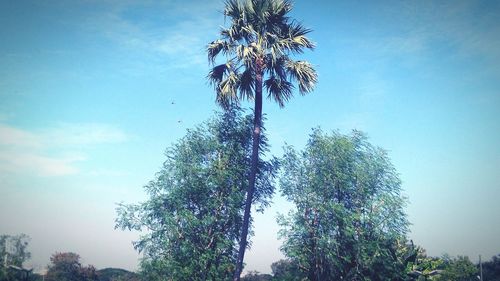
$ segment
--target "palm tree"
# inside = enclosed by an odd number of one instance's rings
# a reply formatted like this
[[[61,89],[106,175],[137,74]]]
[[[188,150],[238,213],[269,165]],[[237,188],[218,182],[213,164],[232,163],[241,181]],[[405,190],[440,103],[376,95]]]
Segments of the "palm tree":
[[[292,8],[291,2],[287,0],[226,0],[225,4],[224,15],[232,20],[229,28],[222,28],[220,32],[220,39],[211,42],[207,47],[209,61],[213,67],[207,77],[216,90],[216,100],[223,108],[227,108],[243,99],[254,100],[254,124],[251,163],[242,227],[239,244],[239,251],[233,280],[239,280],[242,269],[244,254],[246,249],[251,207],[253,201],[259,156],[259,151],[262,122],[262,100],[263,85],[266,89],[269,98],[278,103],[281,108],[293,96],[292,91],[297,84],[300,95],[303,95],[312,91],[317,81],[317,75],[311,64],[305,61],[296,61],[291,59],[291,55],[300,54],[306,49],[314,49],[314,44],[306,36],[311,30],[304,27],[298,22],[289,18],[288,14]],[[226,58],[222,64],[216,65],[215,60],[220,53]]]

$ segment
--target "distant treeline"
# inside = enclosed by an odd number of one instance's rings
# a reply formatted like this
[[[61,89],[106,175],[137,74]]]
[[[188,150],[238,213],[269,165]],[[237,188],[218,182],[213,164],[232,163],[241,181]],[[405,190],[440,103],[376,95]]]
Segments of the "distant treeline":
[[[0,281],[36,281],[40,280],[47,281],[137,281],[141,280],[139,274],[122,269],[114,268],[108,268],[97,270],[93,265],[83,266],[80,262],[80,257],[78,254],[69,252],[59,253],[54,253],[50,259],[51,263],[48,265],[44,274],[34,273],[32,269],[22,266],[32,256],[27,250],[29,237],[23,233],[19,235],[0,235],[0,255],[2,258],[2,263],[0,267]]]
[[[22,264],[29,259],[30,254],[27,250],[29,236],[22,234],[17,236],[0,235],[0,253],[3,258],[3,262],[0,271],[0,281],[110,281],[150,281],[151,272],[143,272],[137,273],[117,268],[108,268],[97,270],[91,265],[85,266],[81,265],[79,255],[75,253],[53,253],[45,275],[33,273],[31,269],[24,268]],[[480,280],[495,281],[500,281],[500,254],[480,264],[473,264],[468,257],[460,256],[456,257],[444,256],[439,258],[427,256],[422,248],[414,247],[416,256],[408,256],[413,262],[408,263],[407,276],[406,280],[432,280],[439,281],[460,280],[465,281]],[[300,281],[309,279],[298,263],[289,259],[284,259],[271,264],[272,274],[264,274],[254,271],[248,272],[241,281]]]

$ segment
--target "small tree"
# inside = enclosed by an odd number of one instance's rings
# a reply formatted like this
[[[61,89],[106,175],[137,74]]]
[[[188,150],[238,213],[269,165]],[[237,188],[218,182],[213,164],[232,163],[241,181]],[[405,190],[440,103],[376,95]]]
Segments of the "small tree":
[[[135,244],[136,249],[144,253],[144,258],[141,263],[141,271],[147,280],[228,280],[233,275],[237,254],[236,244],[239,238],[245,202],[245,192],[248,186],[247,180],[249,172],[247,168],[251,161],[252,149],[252,116],[243,117],[240,109],[232,108],[208,122],[194,129],[167,151],[167,159],[156,179],[150,182],[145,188],[149,196],[148,200],[140,204],[122,205],[118,208],[117,227],[124,229],[146,230],[147,234],[142,236]],[[269,161],[260,160],[254,202],[264,208],[268,203],[268,199],[273,192],[273,184],[277,169],[277,161],[273,158]],[[262,138],[261,151],[267,151],[266,139]]]
[[[262,274],[257,271],[250,271],[242,278],[240,279],[243,281],[270,281],[274,280],[272,276],[268,274]]]
[[[51,263],[48,268],[45,280],[50,281],[93,281],[98,279],[95,268],[91,265],[85,267],[81,265],[80,261],[80,257],[78,254],[70,252],[65,252],[61,253],[56,253],[52,255],[50,259]]]
[[[298,263],[290,260],[285,260],[283,259],[276,262],[272,263],[271,267],[273,275],[273,281],[301,281],[306,279],[304,273],[300,269]]]
[[[22,268],[24,262],[28,260],[31,256],[30,252],[26,251],[29,243],[29,237],[25,234],[13,235],[15,236],[7,235],[0,235],[0,263],[1,261],[0,270],[0,281],[7,281],[20,280],[19,274],[17,274],[8,269],[13,267]]]
[[[401,280],[405,278],[405,237],[409,224],[403,209],[406,201],[401,195],[401,183],[395,170],[384,151],[369,144],[362,133],[355,131],[350,135],[343,135],[336,133],[328,135],[317,129],[313,132],[305,149],[300,154],[290,147],[286,148],[283,164],[284,174],[281,178],[282,191],[286,198],[295,204],[296,209],[287,216],[279,219],[282,229],[280,233],[285,240],[282,250],[306,273],[309,280]]]

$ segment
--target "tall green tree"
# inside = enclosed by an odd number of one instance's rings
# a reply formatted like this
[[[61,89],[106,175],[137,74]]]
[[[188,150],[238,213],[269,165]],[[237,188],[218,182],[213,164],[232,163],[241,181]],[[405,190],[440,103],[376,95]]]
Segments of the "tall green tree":
[[[294,61],[291,56],[302,53],[304,49],[314,49],[314,44],[306,36],[311,30],[304,27],[298,22],[289,18],[289,13],[292,9],[292,3],[287,0],[227,0],[225,4],[224,15],[231,20],[230,27],[220,30],[220,38],[208,44],[207,50],[209,60],[214,66],[208,75],[208,79],[214,86],[216,93],[216,101],[225,108],[245,99],[254,100],[254,112],[252,154],[244,217],[240,238],[240,245],[234,279],[239,280],[242,269],[244,256],[247,245],[247,239],[256,179],[258,171],[259,148],[261,140],[263,87],[267,89],[268,97],[276,102],[282,107],[291,98],[295,81],[301,95],[312,91],[318,76],[310,63],[303,61]],[[225,57],[221,64],[216,65],[216,57],[221,54]]]
[[[241,227],[245,202],[245,192],[247,188],[248,168],[252,155],[252,115],[243,116],[240,109],[233,107],[210,121],[187,132],[186,136],[173,145],[166,153],[167,159],[155,180],[151,181],[145,188],[149,198],[143,203],[128,205],[121,205],[118,209],[117,228],[144,230],[147,234],[143,235],[135,244],[136,248],[144,253],[144,258],[141,263],[141,271],[146,280],[231,280],[237,255],[237,243]],[[274,180],[278,167],[276,158],[268,161],[260,160],[254,202],[264,208],[274,190]],[[266,151],[267,142],[264,136],[261,143],[262,152]]]
[[[338,133],[326,134],[317,128],[312,133],[305,149],[299,153],[290,147],[286,148],[283,164],[283,175],[280,182],[284,196],[296,206],[287,217],[281,217],[279,221],[282,227],[281,236],[285,239],[282,249],[287,256],[299,265],[309,280],[404,280],[408,252],[405,248],[408,223],[404,209],[406,202],[401,193],[401,182],[385,151],[370,144],[362,133],[355,131],[350,135],[343,135]]]

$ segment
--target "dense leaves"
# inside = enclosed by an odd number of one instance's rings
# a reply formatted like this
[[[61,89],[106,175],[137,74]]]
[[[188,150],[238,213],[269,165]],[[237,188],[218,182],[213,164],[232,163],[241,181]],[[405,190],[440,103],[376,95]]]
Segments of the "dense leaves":
[[[141,204],[121,205],[118,209],[117,228],[144,230],[147,234],[143,235],[135,244],[136,248],[145,254],[140,267],[147,280],[227,280],[232,276],[237,252],[236,245],[239,238],[246,190],[248,183],[248,166],[251,158],[252,130],[252,116],[242,116],[240,110],[234,108],[218,115],[212,120],[192,130],[188,130],[187,135],[166,151],[167,159],[157,177],[144,188],[150,198]],[[268,205],[273,191],[273,184],[277,169],[277,160],[259,161],[254,203],[262,208]],[[266,151],[267,143],[264,137],[261,146],[261,151]]]
[[[478,268],[472,263],[468,257],[464,256],[460,256],[453,258],[446,256],[443,257],[444,269],[434,280],[441,281],[446,281],[450,280],[459,281],[473,281],[478,280]]]
[[[268,274],[262,274],[256,271],[250,271],[242,278],[240,279],[243,281],[272,281],[274,280],[272,276]]]
[[[63,253],[56,253],[52,255],[50,259],[51,263],[48,268],[45,280],[50,281],[97,281],[98,279],[96,271],[94,267],[90,265],[85,267],[81,265],[80,261],[80,257],[78,254],[70,252],[65,252]]]
[[[282,227],[281,235],[285,240],[282,250],[306,273],[309,280],[397,280],[405,278],[405,270],[407,254],[405,238],[409,224],[403,209],[406,201],[401,194],[400,181],[396,172],[384,151],[369,144],[362,133],[355,131],[349,136],[336,133],[325,134],[319,130],[314,130],[305,149],[300,154],[288,146],[284,159],[284,174],[281,181],[282,191],[288,200],[294,203],[296,209],[279,220]]]
[[[271,267],[273,275],[273,281],[300,281],[306,278],[305,274],[301,271],[297,262],[289,260],[280,260],[273,263]]]

